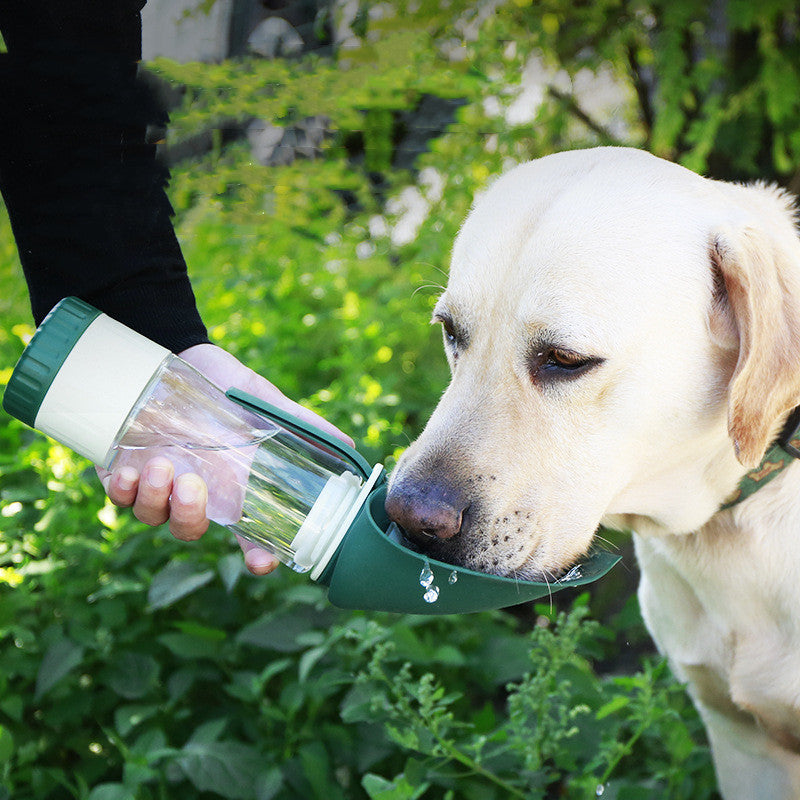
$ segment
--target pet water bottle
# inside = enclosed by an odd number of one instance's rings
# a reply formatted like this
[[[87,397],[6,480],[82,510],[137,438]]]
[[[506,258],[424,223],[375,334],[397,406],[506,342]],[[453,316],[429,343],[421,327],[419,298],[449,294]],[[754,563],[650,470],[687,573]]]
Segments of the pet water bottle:
[[[273,552],[279,559],[299,572],[311,571],[318,578],[382,470],[378,465],[365,480],[346,460],[237,403],[182,359],[76,298],[67,298],[57,305],[41,325],[17,365],[4,396],[5,410],[108,470],[129,464],[139,471],[152,456],[163,455],[173,463],[176,476],[190,472],[198,474],[208,486],[207,517]]]
[[[208,486],[207,517],[273,552],[280,560],[327,587],[330,602],[340,607],[428,614],[461,613],[507,606],[547,595],[560,588],[588,583],[606,573],[619,559],[600,550],[556,584],[489,575],[432,559],[409,546],[385,512],[386,474],[381,465],[372,466],[354,448],[301,420],[235,388],[225,393],[180,358],[76,298],[66,298],[54,308],[40,326],[15,367],[3,397],[4,410],[107,469],[129,464],[139,470],[155,454],[169,457],[178,475],[190,472],[200,475]]]

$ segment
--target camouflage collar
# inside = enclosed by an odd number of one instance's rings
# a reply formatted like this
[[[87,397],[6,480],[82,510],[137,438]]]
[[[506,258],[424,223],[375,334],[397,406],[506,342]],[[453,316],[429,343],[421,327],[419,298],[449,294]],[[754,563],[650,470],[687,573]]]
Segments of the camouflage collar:
[[[780,435],[757,468],[747,473],[741,481],[736,491],[726,503],[719,510],[725,510],[741,502],[779,475],[784,469],[796,459],[800,459],[800,405],[790,415]]]

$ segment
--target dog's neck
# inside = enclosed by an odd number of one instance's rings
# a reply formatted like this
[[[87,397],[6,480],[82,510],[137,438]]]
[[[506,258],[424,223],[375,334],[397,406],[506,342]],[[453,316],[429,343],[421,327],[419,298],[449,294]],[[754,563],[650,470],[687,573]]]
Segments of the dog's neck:
[[[800,457],[800,411],[795,410],[776,431],[774,441],[757,468],[743,474],[741,465],[735,460],[723,422],[720,430],[698,439],[693,453],[684,453],[683,463],[674,463],[639,484],[635,494],[624,499],[620,504],[649,507],[648,511],[606,514],[601,523],[604,527],[634,531],[641,536],[658,537],[698,533],[722,519],[738,518],[740,512],[757,493],[758,498],[775,493],[765,489],[775,481],[776,487],[787,473],[800,471],[789,469]]]
[[[794,624],[800,571],[800,462],[792,462],[765,486],[728,509],[717,512],[692,535],[664,535],[665,531],[638,531],[634,539],[641,575],[639,594],[643,615],[660,648],[668,654],[676,670],[686,678],[700,675],[710,678],[714,696],[751,712],[776,735],[793,742],[800,741],[800,720],[797,713],[796,683],[786,682],[786,670],[792,670],[800,655],[800,628]]]

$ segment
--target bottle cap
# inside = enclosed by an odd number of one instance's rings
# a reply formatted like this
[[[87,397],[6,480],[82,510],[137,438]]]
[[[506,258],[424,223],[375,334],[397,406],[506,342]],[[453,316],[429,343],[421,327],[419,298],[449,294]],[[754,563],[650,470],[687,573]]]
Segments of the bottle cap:
[[[118,433],[136,402],[169,353],[166,349],[115,321],[83,301],[71,296],[59,302],[41,324],[16,365],[3,397],[3,406],[8,413],[57,440],[100,465],[105,466]]]
[[[63,300],[47,315],[21,356],[11,376],[3,397],[3,407],[9,414],[33,427],[38,411],[53,380],[69,353],[91,323],[101,312],[77,298],[70,297]]]

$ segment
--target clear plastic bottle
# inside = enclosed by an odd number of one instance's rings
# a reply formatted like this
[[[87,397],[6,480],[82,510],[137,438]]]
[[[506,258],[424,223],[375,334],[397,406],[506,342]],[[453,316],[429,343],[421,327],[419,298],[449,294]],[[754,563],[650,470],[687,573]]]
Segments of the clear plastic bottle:
[[[208,486],[207,517],[264,546],[297,571],[306,571],[316,564],[325,540],[324,531],[346,515],[359,494],[363,481],[349,466],[330,453],[231,401],[222,391],[179,357],[168,354],[136,403],[119,432],[105,467],[111,469],[128,464],[140,470],[155,453],[169,458],[175,467],[175,474],[197,473]]]
[[[165,455],[174,465],[176,474],[197,473],[208,485],[207,517],[263,546],[296,571],[320,573],[335,550],[355,512],[366,501],[367,483],[348,461],[235,402],[185,361],[80,301],[70,298],[57,306],[40,327],[14,371],[3,402],[9,412],[110,470],[128,464],[139,470],[155,455]]]

